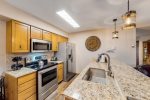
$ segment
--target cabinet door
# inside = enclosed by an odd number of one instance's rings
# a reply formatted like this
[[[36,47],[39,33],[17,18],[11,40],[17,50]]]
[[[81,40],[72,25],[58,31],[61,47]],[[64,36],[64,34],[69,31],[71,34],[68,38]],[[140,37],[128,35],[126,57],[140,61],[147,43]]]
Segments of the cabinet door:
[[[63,64],[58,64],[58,69],[57,67],[58,71],[58,83],[62,81],[63,79]]]
[[[58,51],[58,36],[56,34],[52,34],[52,51]]]
[[[31,29],[31,38],[36,39],[41,39],[42,41],[42,29],[37,28],[32,26]]]
[[[22,52],[29,52],[30,50],[30,26],[16,21],[12,21],[12,51],[13,53]]]
[[[67,42],[68,40],[68,38],[61,36],[60,35],[58,41],[59,39],[59,43]]]
[[[52,34],[51,33],[47,31],[43,31],[43,40],[50,41],[52,40],[52,35],[51,37]]]

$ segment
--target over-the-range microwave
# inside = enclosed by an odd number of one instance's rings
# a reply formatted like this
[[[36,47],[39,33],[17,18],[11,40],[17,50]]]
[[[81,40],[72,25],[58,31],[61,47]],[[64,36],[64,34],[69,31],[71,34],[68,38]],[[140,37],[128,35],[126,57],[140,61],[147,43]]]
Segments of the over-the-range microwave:
[[[31,45],[30,43],[31,48],[31,52],[47,52],[52,50],[52,42],[44,40],[35,39],[31,39],[31,43],[30,41]]]

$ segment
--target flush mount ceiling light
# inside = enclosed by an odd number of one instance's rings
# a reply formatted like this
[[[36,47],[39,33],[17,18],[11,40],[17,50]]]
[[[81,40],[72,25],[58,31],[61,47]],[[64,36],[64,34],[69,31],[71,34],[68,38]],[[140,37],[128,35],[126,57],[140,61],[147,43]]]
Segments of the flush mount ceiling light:
[[[78,23],[64,10],[62,10],[55,13],[58,15],[67,22],[73,27],[76,28],[80,27]]]
[[[131,29],[136,28],[136,11],[132,10],[130,10],[129,6],[130,8],[129,0],[128,1],[128,11],[122,16],[124,23],[123,27],[121,28],[126,29]]]
[[[114,39],[118,39],[119,38],[118,35],[119,32],[116,30],[116,23],[117,19],[113,19],[114,25],[114,29],[115,29],[113,33],[112,34],[112,38]]]

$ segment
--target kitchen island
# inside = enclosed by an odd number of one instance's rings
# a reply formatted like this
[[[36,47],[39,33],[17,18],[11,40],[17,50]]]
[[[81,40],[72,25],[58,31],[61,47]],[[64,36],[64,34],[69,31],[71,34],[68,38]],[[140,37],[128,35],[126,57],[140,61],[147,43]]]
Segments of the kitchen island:
[[[139,100],[150,100],[150,78],[139,72],[132,67],[122,62],[115,60],[111,60],[112,71],[114,75],[114,78],[107,76],[107,83],[105,84],[100,83],[96,83],[89,81],[84,80],[82,79],[84,75],[85,75],[89,68],[94,68],[103,69],[107,71],[107,64],[103,63],[91,62],[78,76],[63,93],[64,97],[68,97],[75,100],[127,100],[126,98],[127,96],[135,98]]]

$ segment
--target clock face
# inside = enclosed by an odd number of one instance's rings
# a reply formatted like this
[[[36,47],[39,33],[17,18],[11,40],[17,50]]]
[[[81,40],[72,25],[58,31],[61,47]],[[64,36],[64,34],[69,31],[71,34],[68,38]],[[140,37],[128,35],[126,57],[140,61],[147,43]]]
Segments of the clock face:
[[[99,38],[95,36],[91,36],[89,37],[88,37],[85,44],[86,48],[90,51],[96,51],[100,48],[101,44],[101,42]]]

